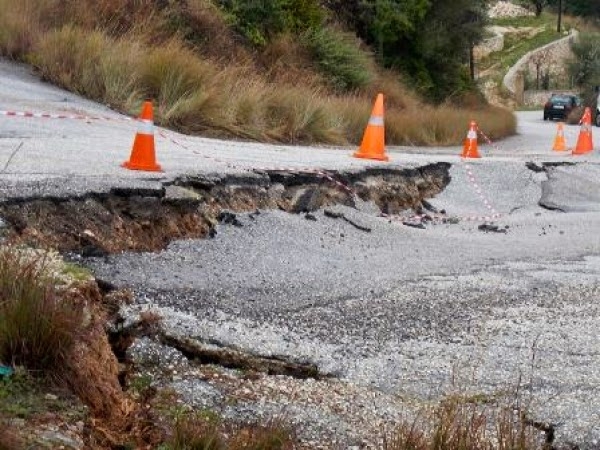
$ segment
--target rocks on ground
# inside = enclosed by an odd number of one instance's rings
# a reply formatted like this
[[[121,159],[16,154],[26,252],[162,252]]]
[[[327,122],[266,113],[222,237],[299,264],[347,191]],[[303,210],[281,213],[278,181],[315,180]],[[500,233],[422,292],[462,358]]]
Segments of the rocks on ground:
[[[490,18],[516,17],[527,16],[533,16],[534,13],[523,7],[515,4],[509,1],[505,1],[501,0],[489,8],[488,13]]]

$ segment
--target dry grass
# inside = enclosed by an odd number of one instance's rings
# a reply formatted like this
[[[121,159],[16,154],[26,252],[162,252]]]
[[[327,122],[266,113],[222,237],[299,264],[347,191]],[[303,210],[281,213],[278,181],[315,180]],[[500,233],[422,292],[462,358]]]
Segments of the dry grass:
[[[44,260],[27,258],[13,248],[2,248],[0,252],[0,363],[23,366],[36,375],[56,379],[64,379],[68,359],[78,337],[82,320],[82,313],[80,308],[63,298],[56,289],[55,281],[44,272]]]
[[[37,38],[42,33],[39,13],[33,0],[24,0],[19,2],[12,0],[0,0],[0,10],[3,12],[0,15],[0,50],[1,54],[12,58],[19,58],[28,54]]]
[[[444,106],[436,108],[427,107],[414,111],[392,111],[388,113],[386,124],[386,132],[390,143],[402,142],[411,145],[452,145],[462,142],[466,136],[470,121],[476,121],[481,131],[492,140],[511,134],[516,128],[516,119],[510,111],[501,108],[493,107],[470,110]]]
[[[383,448],[387,450],[542,450],[544,446],[543,441],[536,430],[527,426],[520,412],[507,406],[498,406],[494,407],[450,399],[443,402],[436,408],[431,411],[425,412],[411,424],[404,424],[396,429],[391,435],[386,438]]]
[[[10,426],[0,423],[0,450],[19,450],[25,448],[21,439],[12,430]]]
[[[362,68],[349,66],[347,72],[359,77],[364,69],[364,79],[372,81],[350,93],[336,91],[322,74],[314,56],[301,40],[289,35],[282,35],[254,54],[242,45],[219,10],[209,0],[190,0],[165,4],[151,0],[131,2],[124,0],[76,1],[42,0],[0,0],[0,9],[7,12],[0,17],[0,54],[32,62],[45,79],[134,116],[144,98],[153,98],[157,105],[156,123],[185,132],[209,136],[292,143],[356,144],[360,141],[376,93],[383,92],[386,98],[387,143],[391,145],[441,145],[458,144],[463,140],[467,122],[474,118],[491,137],[498,138],[515,133],[515,121],[509,112],[492,108],[471,111],[458,108],[426,106],[393,72],[375,71],[365,53]],[[333,46],[326,58],[338,57],[337,49]],[[350,52],[350,39],[343,41]]]
[[[216,420],[200,415],[192,415],[178,418],[175,423],[172,436],[163,447],[172,450],[185,450],[192,449],[215,450],[288,450],[296,448],[296,442],[292,432],[277,422],[270,422],[265,425],[229,426],[220,425]]]

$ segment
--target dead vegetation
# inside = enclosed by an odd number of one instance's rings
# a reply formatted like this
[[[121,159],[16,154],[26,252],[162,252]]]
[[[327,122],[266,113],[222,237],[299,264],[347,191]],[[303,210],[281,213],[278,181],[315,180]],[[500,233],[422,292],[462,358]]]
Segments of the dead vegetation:
[[[447,106],[434,107],[423,102],[394,74],[377,69],[372,56],[355,41],[337,30],[299,38],[284,34],[260,49],[251,48],[235,33],[218,7],[210,0],[189,0],[178,2],[103,0],[99,2],[43,0],[0,0],[0,54],[32,63],[44,79],[130,114],[137,116],[142,99],[153,98],[157,106],[156,120],[161,124],[184,132],[209,136],[246,139],[270,142],[347,144],[359,142],[376,93],[384,92],[389,113],[386,118],[389,145],[446,145],[459,143],[463,140],[468,122],[474,118],[488,135],[498,138],[515,133],[516,123],[511,112],[461,98],[451,99]],[[319,66],[311,55],[311,46],[327,50],[336,63],[333,67],[344,65],[344,76],[361,80],[361,86],[348,91],[341,90],[319,71]]]
[[[200,414],[194,414],[178,418],[175,423],[172,435],[168,440],[166,446],[170,450],[204,449],[209,450],[291,450],[298,447],[294,434],[283,424],[275,421],[262,425],[257,424],[244,426],[223,425]]]
[[[18,436],[9,426],[4,424],[0,423],[0,450],[20,450],[24,448],[22,440]]]
[[[404,423],[386,438],[383,448],[387,450],[540,450],[545,449],[545,443],[540,434],[535,428],[529,426],[520,411],[509,404],[498,404],[488,405],[451,397],[443,401],[437,406],[429,410],[425,410],[411,423]]]

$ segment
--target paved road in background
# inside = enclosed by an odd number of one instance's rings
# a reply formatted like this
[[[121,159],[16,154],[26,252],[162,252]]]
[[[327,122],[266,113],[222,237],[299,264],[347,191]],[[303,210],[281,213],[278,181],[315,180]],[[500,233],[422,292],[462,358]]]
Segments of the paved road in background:
[[[458,156],[460,148],[390,148],[390,166],[411,167],[435,161],[450,161],[452,183],[431,203],[462,219],[459,223],[430,225],[420,230],[379,218],[367,204],[357,211],[339,206],[339,210],[373,230],[369,234],[318,213],[316,222],[278,211],[264,211],[253,220],[241,215],[242,228],[220,225],[216,239],[179,241],[157,254],[125,254],[87,261],[102,278],[136,289],[137,303],[132,309],[158,308],[171,333],[210,339],[263,355],[277,355],[316,363],[320,369],[347,381],[406,399],[435,399],[453,391],[490,394],[503,392],[521,382],[531,398],[534,417],[557,424],[557,439],[594,446],[600,438],[600,292],[600,167],[597,153],[578,158],[550,152],[557,124],[542,121],[542,112],[521,112],[518,135],[491,146],[482,146],[483,159],[464,164]],[[254,167],[313,167],[341,169],[368,167],[374,163],[351,158],[352,148],[334,149],[276,146],[185,137],[171,132],[157,136],[157,155],[166,173],[154,174],[127,171],[118,165],[128,158],[136,124],[109,110],[37,81],[22,68],[0,62],[0,110],[11,110],[108,116],[110,120],[41,119],[0,116],[0,186],[5,196],[81,193],[117,185],[153,183],[185,173],[242,172]],[[481,196],[503,216],[495,222],[506,233],[480,231],[480,222],[465,219],[490,213]],[[544,173],[528,169],[526,162],[576,162]],[[568,125],[565,138],[573,146],[579,129]],[[475,177],[484,194],[477,194],[468,171]],[[559,210],[541,208],[542,199]]]

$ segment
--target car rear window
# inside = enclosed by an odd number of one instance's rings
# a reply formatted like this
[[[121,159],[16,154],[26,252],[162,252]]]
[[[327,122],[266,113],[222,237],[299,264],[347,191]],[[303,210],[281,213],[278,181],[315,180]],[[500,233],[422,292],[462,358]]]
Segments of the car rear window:
[[[554,103],[555,102],[563,102],[568,103],[572,101],[571,97],[565,96],[555,96],[551,97],[550,101]]]

